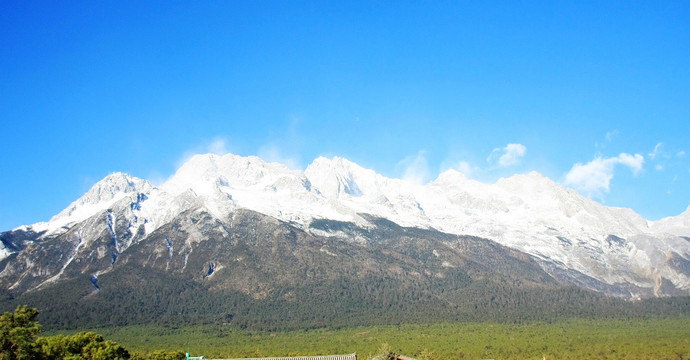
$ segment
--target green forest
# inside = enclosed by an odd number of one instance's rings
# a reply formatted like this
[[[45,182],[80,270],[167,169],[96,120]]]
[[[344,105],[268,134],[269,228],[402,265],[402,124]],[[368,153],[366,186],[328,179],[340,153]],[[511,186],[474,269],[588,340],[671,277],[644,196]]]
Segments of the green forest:
[[[511,283],[489,279],[470,281],[461,273],[441,278],[430,277],[421,282],[413,277],[398,279],[365,278],[353,283],[340,279],[300,286],[275,286],[264,299],[256,299],[238,291],[228,290],[211,290],[196,282],[155,270],[136,267],[123,268],[101,275],[103,285],[97,294],[82,285],[90,280],[81,278],[64,281],[60,285],[27,293],[12,300],[0,301],[0,311],[9,311],[20,305],[28,305],[42,310],[38,320],[51,329],[74,329],[139,325],[174,326],[182,322],[191,325],[226,325],[252,331],[286,331],[308,329],[388,325],[408,323],[469,322],[521,323],[542,321],[551,322],[572,318],[605,319],[643,319],[651,317],[690,317],[690,297],[659,298],[632,302],[572,287],[548,288],[522,288]],[[146,279],[146,286],[141,286],[142,279]]]
[[[75,360],[179,360],[185,359],[185,354],[180,351],[157,351],[132,353],[119,344],[111,340],[106,340],[103,335],[92,332],[82,332],[66,335],[61,334],[39,337],[42,327],[37,321],[38,309],[20,306],[12,313],[7,312],[0,316],[0,360],[60,360],[64,359]]]
[[[275,331],[242,329],[228,325],[139,325],[76,330],[43,329],[37,320],[38,310],[21,305],[13,313],[7,312],[0,317],[1,350],[0,360],[56,360],[60,359],[127,360],[183,360],[186,352],[211,358],[229,358],[339,354],[356,353],[359,359],[383,359],[390,351],[423,360],[465,359],[686,359],[690,356],[690,318],[584,319],[573,318],[549,322],[538,321],[516,324],[488,322],[444,322],[429,324],[404,324]]]
[[[596,320],[571,319],[551,323],[539,322],[512,324],[486,322],[384,325],[327,329],[283,331],[249,331],[220,326],[206,326],[167,328],[139,326],[113,329],[102,329],[103,333],[135,351],[144,352],[154,349],[169,351],[182,350],[212,358],[223,358],[341,354],[356,353],[361,360],[371,359],[391,351],[421,360],[464,359],[620,359],[687,359],[690,355],[690,319]]]

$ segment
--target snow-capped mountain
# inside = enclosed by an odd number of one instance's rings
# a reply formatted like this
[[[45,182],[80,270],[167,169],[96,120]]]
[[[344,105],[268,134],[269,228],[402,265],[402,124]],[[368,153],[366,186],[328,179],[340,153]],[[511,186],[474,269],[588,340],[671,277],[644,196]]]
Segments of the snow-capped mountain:
[[[681,215],[654,222],[648,221],[629,209],[607,207],[584,197],[535,172],[501,179],[493,185],[476,182],[453,170],[445,171],[435,180],[425,185],[411,184],[400,179],[388,178],[342,158],[318,158],[303,171],[290,170],[282,164],[268,163],[257,157],[206,154],[192,157],[165,183],[157,187],[144,180],[118,173],[106,177],[79,199],[49,221],[19,228],[4,235],[0,257],[4,258],[23,249],[25,238],[32,242],[56,237],[73,231],[81,244],[88,219],[107,217],[108,227],[94,227],[94,234],[109,233],[112,243],[108,245],[114,261],[119,254],[186,212],[203,209],[222,223],[239,209],[251,210],[285,222],[316,235],[341,237],[343,241],[358,241],[350,233],[313,227],[314,222],[328,220],[354,224],[361,228],[374,228],[371,218],[383,218],[405,227],[429,229],[449,234],[481,237],[530,255],[556,280],[620,296],[637,297],[690,294],[690,209]]]
[[[106,210],[116,202],[133,194],[139,193],[146,194],[151,193],[155,187],[148,181],[136,178],[120,172],[109,175],[105,178],[96,184],[84,195],[52,218],[49,222],[35,224],[30,227],[37,232],[47,231],[46,235],[67,231],[69,226],[87,219],[97,213]]]

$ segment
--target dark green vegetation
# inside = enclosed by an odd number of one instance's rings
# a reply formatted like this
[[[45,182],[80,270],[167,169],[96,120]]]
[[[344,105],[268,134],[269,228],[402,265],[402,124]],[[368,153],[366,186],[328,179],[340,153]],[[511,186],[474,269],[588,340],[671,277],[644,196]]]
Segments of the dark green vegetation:
[[[274,332],[242,330],[227,326],[170,327],[133,326],[98,330],[132,350],[143,352],[159,349],[170,351],[183,350],[213,358],[357,353],[359,359],[366,360],[380,353],[381,344],[390,344],[391,351],[421,359],[542,359],[543,355],[548,359],[687,359],[690,355],[690,318],[677,319],[623,320],[565,320],[552,323],[536,322],[518,325],[490,323],[441,323],[429,325],[413,324]]]
[[[47,337],[37,337],[41,330],[41,326],[36,320],[38,313],[37,309],[20,306],[12,313],[6,312],[0,316],[0,360],[60,360],[64,359],[75,360],[178,360],[184,359],[184,353],[177,351],[168,352],[159,350],[147,353],[142,353],[131,355],[129,351],[114,341],[104,339],[102,335],[91,332],[80,332],[76,334],[66,336],[61,334]]]
[[[275,287],[271,296],[257,299],[237,291],[225,290],[210,290],[193,281],[184,281],[155,270],[131,268],[102,275],[101,290],[97,292],[83,287],[79,281],[73,280],[40,292],[28,293],[16,300],[44,309],[39,320],[50,328],[73,329],[77,328],[145,324],[168,326],[182,323],[228,325],[243,329],[276,331],[283,330],[348,327],[408,323],[432,323],[442,321],[487,321],[509,323],[540,321],[554,321],[572,317],[622,319],[667,316],[690,316],[690,298],[683,297],[630,302],[607,297],[575,288],[537,289],[520,289],[509,285],[485,281],[476,281],[460,287],[454,278],[430,278],[434,286],[443,289],[453,289],[454,294],[445,294],[453,303],[432,295],[428,283],[395,279],[365,279],[357,283],[338,281],[308,286]],[[140,278],[146,278],[146,287],[141,286]]]
[[[21,359],[32,359],[36,357],[38,353],[38,346],[35,342],[37,336],[42,327],[37,323],[36,318],[38,314],[38,310],[25,307],[18,307],[14,313],[6,313],[0,316],[0,359],[6,360]]]
[[[370,359],[391,351],[416,357],[421,360],[494,358],[501,359],[535,359],[544,357],[556,359],[682,359],[690,356],[690,319],[604,320],[567,320],[550,323],[538,322],[521,324],[471,323],[404,324],[396,325],[272,332],[243,330],[224,325],[190,326],[135,326],[102,328],[97,331],[117,341],[105,340],[104,336],[94,332],[60,333],[54,330],[52,336],[38,337],[41,327],[36,320],[37,310],[19,306],[14,313],[6,313],[0,316],[0,359],[5,360],[182,360],[185,351],[211,358],[285,356],[357,353],[360,359]]]

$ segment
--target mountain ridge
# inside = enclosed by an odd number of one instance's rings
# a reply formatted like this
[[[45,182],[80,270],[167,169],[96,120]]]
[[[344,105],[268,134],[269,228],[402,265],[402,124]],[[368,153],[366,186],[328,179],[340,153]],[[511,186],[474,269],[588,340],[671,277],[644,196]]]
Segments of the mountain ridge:
[[[12,239],[21,239],[19,232],[38,234],[38,238],[55,237],[90,217],[105,211],[113,237],[112,256],[115,258],[131,244],[151,234],[181,213],[200,206],[220,220],[239,209],[249,209],[304,229],[310,229],[310,224],[319,219],[353,223],[365,229],[373,226],[367,216],[387,219],[403,227],[434,229],[448,234],[484,237],[537,258],[544,270],[557,277],[574,271],[609,286],[625,289],[629,287],[630,297],[662,296],[666,294],[690,293],[690,275],[684,265],[690,258],[690,211],[655,222],[647,221],[630,209],[606,207],[565,188],[536,172],[501,179],[494,184],[484,184],[468,178],[453,169],[440,174],[438,178],[422,186],[405,182],[403,179],[388,178],[338,156],[331,159],[318,157],[304,171],[291,170],[280,163],[268,163],[257,157],[201,154],[192,157],[169,179],[160,186],[120,173],[111,174],[93,186],[88,192],[48,222],[16,228]],[[17,240],[13,242],[10,235],[5,235],[0,253],[5,258],[21,250],[24,242]],[[130,234],[126,242],[120,243],[115,234],[118,220]],[[121,215],[110,210],[114,203],[123,202]],[[660,290],[668,288],[676,289],[666,293]]]

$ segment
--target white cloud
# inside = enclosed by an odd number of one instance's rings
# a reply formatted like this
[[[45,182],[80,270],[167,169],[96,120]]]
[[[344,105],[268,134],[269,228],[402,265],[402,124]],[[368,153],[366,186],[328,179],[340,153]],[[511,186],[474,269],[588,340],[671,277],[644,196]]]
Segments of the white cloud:
[[[225,155],[232,152],[229,148],[228,141],[223,137],[216,137],[210,140],[206,140],[190,149],[184,152],[179,160],[177,161],[176,166],[178,168],[180,167],[190,159],[194,156],[200,154],[205,154],[210,153],[220,155]]]
[[[663,148],[663,144],[664,143],[660,142],[656,144],[653,151],[648,154],[649,157],[653,160],[657,158],[659,156],[664,154],[662,148]]]
[[[680,151],[675,155],[679,158],[684,158],[686,156],[686,152],[682,150]]]
[[[277,145],[271,144],[267,144],[260,148],[257,155],[262,159],[267,162],[275,162],[280,163],[287,166],[289,169],[294,170],[302,169],[301,163],[298,158],[290,156],[280,149]]]
[[[526,151],[526,147],[521,144],[509,144],[502,148],[495,148],[491,153],[487,159],[487,162],[495,162],[498,156],[498,165],[502,167],[506,167],[514,165],[519,163],[520,159],[525,155]]]
[[[442,173],[448,170],[452,169],[460,172],[464,174],[465,176],[470,177],[470,174],[479,169],[472,166],[469,162],[465,160],[461,160],[461,156],[451,156],[453,157],[448,157],[443,160],[440,165],[439,169],[439,173]]]
[[[285,165],[292,170],[304,170],[304,168],[300,154],[302,148],[304,143],[303,136],[300,127],[302,121],[300,117],[291,114],[284,123],[273,128],[267,140],[257,150],[256,155],[265,161],[270,162],[276,162]]]
[[[605,141],[601,142],[597,141],[595,144],[595,147],[600,149],[604,149],[605,148],[610,144],[619,136],[620,132],[616,129],[609,131],[605,134]]]
[[[641,154],[630,155],[622,152],[619,156],[611,158],[604,158],[598,157],[586,164],[578,163],[573,166],[566,176],[564,184],[572,187],[588,196],[599,195],[603,192],[608,192],[610,188],[610,182],[614,175],[614,170],[617,165],[623,165],[629,167],[636,176],[643,168],[644,158]]]
[[[461,173],[468,178],[474,178],[480,175],[483,171],[483,169],[472,165],[468,162],[463,160],[459,161],[455,160],[451,161],[446,159],[441,165],[440,172],[444,172],[451,169],[455,170]]]
[[[421,150],[416,155],[408,156],[397,164],[396,168],[402,168],[402,179],[408,182],[420,185],[422,185],[429,181],[430,173],[425,151]]]
[[[229,151],[227,148],[227,141],[223,138],[215,138],[206,147],[207,152],[219,155],[225,155],[229,153]]]
[[[619,132],[617,129],[615,129],[606,133],[605,137],[608,142],[611,142],[614,138],[618,136]]]
[[[460,161],[455,168],[456,170],[460,172],[464,175],[469,178],[471,178],[475,172],[479,170],[478,168],[474,167],[471,166],[468,162],[464,161]]]
[[[146,178],[147,180],[153,184],[153,185],[158,186],[162,185],[168,178],[158,171],[158,170],[153,169],[151,170],[150,170]]]
[[[639,174],[640,171],[642,171],[644,162],[644,157],[639,154],[632,155],[624,153],[622,153],[616,158],[611,159],[617,159],[618,163],[628,166],[632,170],[635,175]]]
[[[505,172],[510,171],[509,167],[519,164],[525,155],[527,150],[526,146],[516,143],[512,143],[502,147],[493,149],[486,159],[488,166],[484,167],[475,166],[470,162],[457,155],[450,157],[443,161],[440,167],[441,172],[452,169],[460,172],[468,178],[477,179],[481,179],[484,181],[492,181],[496,179],[496,176],[505,175]]]

